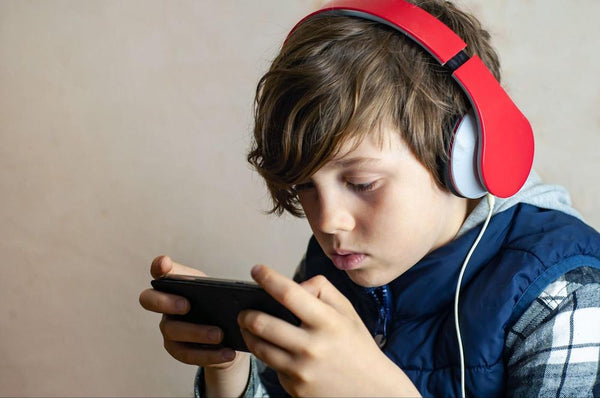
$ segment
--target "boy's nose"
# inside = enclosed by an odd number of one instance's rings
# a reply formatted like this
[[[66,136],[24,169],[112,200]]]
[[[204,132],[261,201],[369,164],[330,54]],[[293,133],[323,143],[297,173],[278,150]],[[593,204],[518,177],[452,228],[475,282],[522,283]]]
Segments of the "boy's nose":
[[[355,219],[351,212],[345,204],[341,200],[333,198],[327,198],[329,199],[322,198],[320,205],[319,226],[322,232],[329,234],[333,234],[341,232],[354,230],[355,225]]]

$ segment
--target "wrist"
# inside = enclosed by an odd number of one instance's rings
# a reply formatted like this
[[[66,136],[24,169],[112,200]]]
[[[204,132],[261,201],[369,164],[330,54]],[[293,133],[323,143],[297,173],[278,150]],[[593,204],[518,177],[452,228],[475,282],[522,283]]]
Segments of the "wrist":
[[[237,397],[242,396],[247,387],[250,373],[250,357],[248,353],[240,352],[236,352],[236,356],[229,367],[204,367],[205,391],[206,397]]]
[[[400,368],[392,361],[388,357],[384,355],[384,359],[383,363],[385,366],[380,371],[382,375],[387,375],[387,377],[381,377],[382,382],[379,386],[382,388],[380,396],[414,397],[421,397],[420,393],[416,387],[401,368]]]

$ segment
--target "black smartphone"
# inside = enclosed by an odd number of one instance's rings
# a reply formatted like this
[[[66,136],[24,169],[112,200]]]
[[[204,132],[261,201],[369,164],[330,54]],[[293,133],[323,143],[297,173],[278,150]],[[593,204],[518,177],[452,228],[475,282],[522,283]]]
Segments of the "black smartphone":
[[[219,326],[223,331],[224,337],[221,345],[240,351],[248,351],[237,323],[237,317],[240,311],[247,309],[255,309],[277,317],[295,325],[300,325],[300,320],[286,308],[278,302],[256,283],[242,281],[183,275],[169,275],[156,280],[152,280],[151,285],[157,290],[185,297],[191,303],[191,309],[187,314],[175,316],[182,320],[193,323]]]

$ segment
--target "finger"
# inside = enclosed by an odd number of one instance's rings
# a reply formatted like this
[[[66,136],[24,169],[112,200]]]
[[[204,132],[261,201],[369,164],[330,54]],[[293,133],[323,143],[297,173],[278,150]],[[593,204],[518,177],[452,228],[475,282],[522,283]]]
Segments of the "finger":
[[[314,296],[333,307],[339,312],[343,314],[352,314],[356,312],[351,302],[325,277],[322,275],[318,275],[305,281],[300,284],[301,286]]]
[[[242,336],[248,348],[252,354],[278,372],[282,372],[286,373],[290,371],[290,367],[294,361],[292,356],[289,352],[254,335],[246,329],[241,329]]]
[[[236,357],[236,353],[233,349],[218,347],[220,348],[211,349],[193,344],[165,340],[164,346],[168,353],[176,359],[181,362],[192,365],[204,366],[221,364],[233,361]]]
[[[199,276],[206,276],[206,274],[194,268],[188,267],[175,262],[168,256],[163,255],[157,257],[152,261],[151,268],[151,274],[154,279],[157,279],[164,276],[168,274],[188,275]]]
[[[140,294],[139,299],[141,306],[147,310],[154,312],[166,314],[177,314],[181,315],[185,314],[189,311],[190,307],[188,300],[180,296],[162,292],[152,289],[146,289]]]
[[[245,329],[255,336],[273,345],[280,347],[289,352],[298,352],[308,344],[308,333],[304,329],[295,326],[283,320],[260,311],[248,310],[241,311],[238,317],[238,323],[241,329]]]
[[[223,333],[219,327],[207,325],[200,325],[173,319],[164,315],[159,325],[160,331],[165,339],[180,342],[206,344],[219,344],[223,338]]]
[[[258,265],[253,268],[251,273],[256,282],[262,286],[266,292],[297,316],[302,322],[310,326],[319,324],[326,320],[331,313],[329,307],[324,305],[318,299],[308,291],[292,280],[282,275],[270,268],[263,265]]]

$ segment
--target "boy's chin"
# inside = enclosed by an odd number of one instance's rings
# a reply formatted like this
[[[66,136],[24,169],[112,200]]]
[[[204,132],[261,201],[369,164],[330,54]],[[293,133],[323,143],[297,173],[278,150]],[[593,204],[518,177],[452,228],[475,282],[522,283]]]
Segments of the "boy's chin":
[[[387,276],[380,272],[376,272],[375,270],[366,269],[361,269],[351,270],[345,271],[350,279],[357,285],[367,288],[373,287],[377,287],[385,285],[391,282],[395,277]]]

